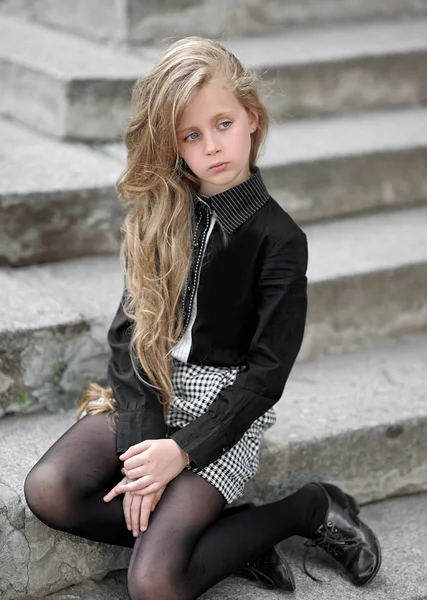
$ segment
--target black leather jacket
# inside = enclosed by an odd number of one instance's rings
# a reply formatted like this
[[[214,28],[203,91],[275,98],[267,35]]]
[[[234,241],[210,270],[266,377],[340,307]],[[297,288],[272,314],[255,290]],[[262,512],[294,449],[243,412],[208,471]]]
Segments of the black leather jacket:
[[[187,452],[192,460],[192,466],[200,470],[217,459],[239,441],[251,424],[279,400],[302,343],[307,309],[307,281],[306,274],[308,255],[306,235],[292,219],[268,193],[257,168],[249,180],[225,192],[211,197],[194,196],[195,214],[200,216],[195,238],[191,274],[183,301],[185,321],[188,327],[190,312],[197,308],[191,330],[191,342],[187,350],[186,360],[191,363],[220,366],[246,365],[231,386],[225,387],[204,414],[170,436]],[[119,419],[117,433],[117,452],[121,453],[142,440],[166,437],[166,426],[157,392],[139,381],[133,371],[129,354],[130,322],[123,312],[121,301],[108,333],[108,340],[112,353],[108,368],[108,379],[119,407]],[[219,223],[228,234],[228,245],[224,244]],[[214,224],[210,237],[206,236],[213,219]],[[193,307],[197,287],[197,307]]]

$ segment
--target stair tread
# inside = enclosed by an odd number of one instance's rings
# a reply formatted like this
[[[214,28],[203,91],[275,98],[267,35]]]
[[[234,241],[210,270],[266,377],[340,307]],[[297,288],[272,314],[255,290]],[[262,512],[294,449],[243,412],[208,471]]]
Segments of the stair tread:
[[[394,20],[379,20],[369,23],[340,23],[328,26],[287,29],[283,34],[225,39],[224,43],[247,64],[255,68],[284,66],[371,57],[427,51],[427,17]],[[0,16],[0,55],[27,66],[56,75],[64,75],[69,78],[102,77],[128,78],[137,77],[150,69],[163,47],[146,46],[134,51],[126,52],[97,44],[62,31],[56,31],[33,22],[28,22],[12,16]]]
[[[406,109],[369,111],[362,113],[300,120],[292,119],[272,127],[260,165],[271,167],[291,163],[307,162],[317,160],[325,160],[330,158],[389,151],[393,152],[418,147],[425,147],[427,143],[427,110],[424,106]]]
[[[341,23],[320,27],[290,28],[280,34],[255,37],[244,37],[226,40],[225,43],[237,56],[241,56],[246,64],[260,68],[264,67],[293,66],[342,60],[354,60],[359,58],[376,57],[394,54],[403,54],[427,50],[427,17],[413,19],[389,20],[355,23]]]
[[[313,283],[318,281],[340,277],[350,277],[357,274],[386,269],[393,269],[410,264],[427,262],[427,238],[426,234],[427,218],[427,207],[422,207],[362,215],[354,217],[303,226],[309,241],[309,258],[308,279]]]
[[[425,385],[425,366],[427,359],[427,335],[418,335],[404,338],[398,341],[383,343],[365,350],[339,356],[327,356],[304,362],[296,362],[281,399],[275,406],[278,422],[265,434],[266,451],[286,453],[290,444],[300,447],[323,439],[327,440],[349,436],[360,430],[390,430],[389,436],[398,435],[399,427],[404,427],[408,422],[427,421],[427,407]],[[46,450],[75,421],[76,409],[72,409],[56,414],[38,413],[33,415],[9,416],[0,420],[0,470],[8,473],[8,483],[16,492],[21,489],[23,476]],[[6,466],[14,465],[13,471]]]
[[[112,316],[120,298],[124,277],[118,254],[68,260],[63,262],[34,265],[17,269],[5,267],[0,270],[0,303],[3,309],[0,315],[0,331],[22,330],[28,327],[34,329],[56,323],[74,321],[80,314],[82,319],[105,318],[105,314]],[[427,206],[368,215],[303,226],[308,238],[309,252],[308,280],[310,284],[389,269],[395,269],[412,264],[427,264],[427,238],[425,231],[427,220]]]
[[[93,150],[85,144],[61,142],[30,130],[23,126],[5,119],[0,119],[0,132],[3,146],[8,151],[0,154],[0,205],[20,201],[20,196],[31,194],[38,196],[47,193],[52,194],[52,202],[56,201],[54,192],[64,192],[81,191],[96,188],[105,188],[114,186],[120,172],[117,161],[105,154]],[[22,177],[24,164],[27,176]]]
[[[135,79],[151,68],[151,62],[111,48],[105,47],[84,39],[34,23],[25,21],[15,17],[0,16],[0,57],[29,68],[52,75],[66,81],[72,79],[98,78],[124,80]]]

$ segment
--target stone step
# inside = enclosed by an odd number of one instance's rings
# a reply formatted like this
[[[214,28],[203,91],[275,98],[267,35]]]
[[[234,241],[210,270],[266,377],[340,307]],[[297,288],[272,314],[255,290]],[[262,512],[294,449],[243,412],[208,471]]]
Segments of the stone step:
[[[273,118],[277,120],[297,117],[423,104],[427,97],[427,18],[413,20],[342,24],[319,28],[293,29],[274,36],[232,39],[227,44],[234,53],[257,71],[262,81],[261,90]]]
[[[1,17],[0,22],[0,77],[2,81],[2,93],[0,97],[0,113],[8,115],[52,136],[66,138],[111,140],[119,138],[129,119],[130,113],[130,92],[136,78],[151,69],[151,63],[111,49],[100,47],[89,41],[76,38],[62,32],[56,32],[41,26],[11,17]]]
[[[39,0],[35,3],[28,0],[5,0],[7,10],[20,12],[33,19],[38,19],[56,28],[62,28],[102,43],[125,44],[142,44],[172,37],[197,34],[215,38],[227,36],[268,35],[283,31],[284,27],[306,26],[312,24],[326,24],[351,20],[388,19],[399,18],[404,15],[425,15],[427,11],[427,0],[394,0],[386,2],[382,0],[318,0],[314,2],[310,0],[250,0],[240,0],[232,2],[225,0],[212,0],[201,3],[196,0],[161,1],[154,3],[143,3],[139,0],[63,0]]]
[[[52,411],[69,404],[70,399],[78,396],[89,381],[105,381],[108,352],[106,334],[121,296],[124,280],[118,255],[71,260],[18,269],[6,268],[0,269],[0,370],[0,409],[6,412],[33,412],[45,407]],[[371,215],[305,227],[309,244],[309,309],[305,338],[300,354],[301,360],[327,353],[338,353],[370,345],[375,342],[427,330],[427,206],[388,213]]]
[[[114,183],[119,175],[118,161],[94,151],[87,145],[66,143],[43,137],[16,124],[0,119],[0,133],[3,147],[6,151],[0,155],[0,264],[20,265],[105,252],[118,251],[120,238],[119,231],[123,216]]]
[[[415,107],[406,109],[376,111],[325,118],[291,119],[282,124],[272,123],[263,153],[259,161],[266,184],[272,196],[300,223],[305,223],[375,210],[427,202],[427,108]],[[124,147],[120,142],[98,146],[99,150],[116,159],[124,166],[126,157]]]
[[[388,107],[420,104],[427,98],[427,83],[424,74],[427,68],[427,18],[414,20],[343,25],[326,28],[298,30],[272,37],[231,40],[227,43],[245,63],[260,73],[262,95],[274,119]],[[0,100],[0,113],[9,115],[53,136],[89,140],[109,140],[119,137],[130,116],[129,98],[132,85],[137,77],[149,71],[155,62],[158,52],[154,47],[147,47],[133,55],[98,46],[88,41],[9,17],[2,17],[0,21],[0,73],[5,89]],[[19,43],[26,38],[26,44]]]
[[[265,177],[268,188],[275,199],[301,223],[349,215],[365,211],[384,209],[420,202],[425,202],[427,198],[427,108],[414,108],[394,111],[379,111],[329,118],[297,120],[274,126],[271,130],[264,154],[260,163],[266,170]]]
[[[260,470],[249,484],[241,501],[252,500],[258,504],[276,500],[311,480],[335,482],[357,498],[362,504],[391,496],[427,490],[427,401],[425,379],[425,366],[427,358],[427,336],[421,335],[386,343],[352,354],[323,357],[307,362],[299,361],[294,367],[281,400],[276,406],[277,424],[266,433],[262,450]],[[0,420],[0,530],[3,536],[2,564],[7,566],[0,571],[0,594],[4,600],[41,597],[90,578],[99,579],[111,570],[127,568],[130,550],[98,544],[51,530],[38,521],[27,508],[23,494],[23,482],[28,471],[43,454],[75,421],[75,410],[67,410],[60,414],[13,416]],[[407,558],[411,564],[408,575],[416,572],[416,566],[423,555],[415,552],[424,549],[416,541],[426,525],[405,511],[391,520],[400,539],[403,532],[415,535],[411,553],[398,554],[402,571]],[[389,537],[374,515],[387,515],[374,506],[361,511],[375,525],[386,550],[396,537]],[[383,587],[390,576],[390,556],[385,549],[383,574],[377,579]],[[300,589],[319,593],[310,581],[298,578]],[[342,585],[351,593],[352,587],[337,580],[337,585]],[[415,502],[408,497],[403,504]],[[339,597],[352,598],[343,592]],[[416,596],[401,596],[412,600]],[[300,561],[298,553],[293,560]]]
[[[295,538],[280,545],[294,572],[297,589],[292,596],[296,600],[329,600],[333,598],[342,598],[346,600],[358,600],[365,598],[379,600],[426,600],[425,574],[425,557],[427,553],[427,495],[415,495],[407,498],[398,498],[366,506],[360,515],[372,526],[380,540],[384,557],[381,569],[375,580],[365,588],[354,587],[345,579],[335,563],[320,550],[312,551],[308,569],[325,583],[321,585],[312,581],[302,572],[302,563],[305,549],[301,539]],[[117,570],[99,582],[89,581],[47,596],[45,600],[127,600],[126,585],[126,570]],[[201,596],[201,600],[234,600],[241,597],[247,600],[282,600],[286,596],[283,592],[267,590],[260,584],[232,575]]]
[[[259,163],[270,193],[298,222],[302,223],[374,210],[427,202],[427,108],[413,108],[405,110],[376,112],[325,119],[296,120],[280,125],[272,125],[264,153]],[[8,152],[0,156],[0,264],[23,265],[119,250],[119,231],[123,213],[114,184],[125,165],[126,155],[121,143],[107,144],[93,147],[45,138],[14,123],[0,119],[0,134]],[[24,163],[28,178],[21,177]]]

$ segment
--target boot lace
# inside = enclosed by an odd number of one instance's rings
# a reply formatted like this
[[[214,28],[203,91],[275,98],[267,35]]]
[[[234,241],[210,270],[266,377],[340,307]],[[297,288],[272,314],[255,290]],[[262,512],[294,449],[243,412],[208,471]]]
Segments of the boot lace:
[[[338,560],[345,555],[349,547],[355,548],[361,545],[361,541],[356,538],[349,538],[345,536],[330,521],[325,525],[323,525],[317,530],[315,539],[311,540],[307,540],[304,544],[307,548],[304,556],[303,563],[304,572],[313,580],[317,582],[323,582],[322,580],[315,577],[309,572],[306,565],[309,552],[311,547],[318,547],[324,550]]]
[[[258,582],[262,584],[271,589],[274,589],[275,586],[273,581],[269,577],[263,573],[257,568],[255,563],[248,563],[245,567],[237,572],[237,575],[242,575],[240,576],[246,577],[246,573],[247,574],[251,573],[252,577]]]

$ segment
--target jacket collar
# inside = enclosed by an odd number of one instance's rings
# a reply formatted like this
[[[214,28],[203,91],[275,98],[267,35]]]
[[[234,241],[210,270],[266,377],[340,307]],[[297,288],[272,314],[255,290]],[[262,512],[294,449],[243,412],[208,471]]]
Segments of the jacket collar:
[[[251,177],[247,180],[225,191],[212,196],[194,195],[201,201],[207,204],[215,211],[217,218],[228,234],[231,234],[264,205],[269,199],[269,194],[262,179],[259,168],[255,167]]]

